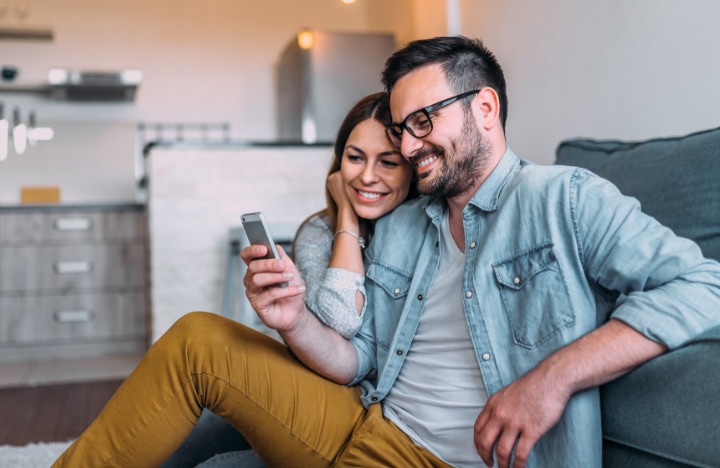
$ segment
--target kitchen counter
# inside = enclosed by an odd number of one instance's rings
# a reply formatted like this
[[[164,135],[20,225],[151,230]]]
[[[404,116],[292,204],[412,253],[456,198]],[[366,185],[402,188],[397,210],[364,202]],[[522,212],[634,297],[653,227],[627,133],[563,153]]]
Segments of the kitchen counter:
[[[135,211],[144,211],[147,206],[143,203],[122,203],[84,204],[48,204],[6,205],[0,205],[0,212],[36,211],[50,211],[54,212],[73,211],[103,211],[112,210]]]

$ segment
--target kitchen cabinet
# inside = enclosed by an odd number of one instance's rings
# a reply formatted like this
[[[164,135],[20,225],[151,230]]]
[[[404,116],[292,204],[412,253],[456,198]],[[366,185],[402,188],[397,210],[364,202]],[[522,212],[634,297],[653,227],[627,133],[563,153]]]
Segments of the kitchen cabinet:
[[[9,362],[105,356],[143,352],[147,346],[149,309],[147,220],[144,205],[84,206],[59,206],[0,207],[0,362]]]

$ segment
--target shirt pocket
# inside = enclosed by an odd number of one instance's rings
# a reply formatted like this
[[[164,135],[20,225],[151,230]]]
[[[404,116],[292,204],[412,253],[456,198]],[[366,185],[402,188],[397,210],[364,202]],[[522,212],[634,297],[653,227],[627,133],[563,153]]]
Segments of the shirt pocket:
[[[563,329],[572,326],[575,322],[575,315],[566,283],[559,263],[553,251],[551,242],[547,242],[534,248],[520,252],[509,258],[492,264],[494,273],[506,315],[508,319],[515,344],[531,349],[541,344]]]
[[[366,294],[368,305],[375,311],[376,331],[376,340],[383,348],[389,348],[391,342],[405,303],[410,287],[412,276],[398,270],[386,266],[381,263],[373,262],[366,270],[366,280],[374,283],[378,287],[366,287]]]
[[[411,280],[411,276],[390,268],[378,263],[372,263],[368,268],[366,276],[385,291],[392,299],[401,299],[408,295]]]

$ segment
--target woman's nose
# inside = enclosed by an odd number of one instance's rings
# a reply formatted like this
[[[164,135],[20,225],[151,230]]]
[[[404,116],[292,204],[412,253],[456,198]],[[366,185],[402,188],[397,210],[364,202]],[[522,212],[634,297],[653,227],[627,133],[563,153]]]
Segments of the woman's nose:
[[[360,176],[362,182],[366,184],[370,184],[376,182],[378,179],[377,173],[375,169],[376,169],[374,164],[366,164]]]

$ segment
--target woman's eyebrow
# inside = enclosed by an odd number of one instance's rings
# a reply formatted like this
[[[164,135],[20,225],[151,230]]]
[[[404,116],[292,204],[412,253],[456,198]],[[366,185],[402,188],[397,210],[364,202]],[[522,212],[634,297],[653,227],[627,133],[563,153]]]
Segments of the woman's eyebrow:
[[[362,153],[364,156],[365,152],[362,149],[354,145],[350,144],[351,145],[347,145],[345,149],[353,149],[358,152]]]

